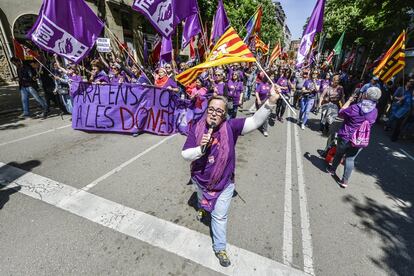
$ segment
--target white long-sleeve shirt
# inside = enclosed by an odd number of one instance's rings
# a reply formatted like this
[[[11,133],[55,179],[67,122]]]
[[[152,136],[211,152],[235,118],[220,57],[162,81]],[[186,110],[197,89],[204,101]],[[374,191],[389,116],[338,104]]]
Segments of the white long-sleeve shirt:
[[[252,117],[246,118],[243,128],[242,133],[242,135],[247,134],[255,130],[261,126],[267,119],[271,112],[271,109],[276,105],[271,105],[267,102],[263,104],[261,108],[258,109]],[[182,151],[182,155],[185,160],[188,161],[193,161],[199,159],[203,154],[200,146],[196,147],[187,149]]]

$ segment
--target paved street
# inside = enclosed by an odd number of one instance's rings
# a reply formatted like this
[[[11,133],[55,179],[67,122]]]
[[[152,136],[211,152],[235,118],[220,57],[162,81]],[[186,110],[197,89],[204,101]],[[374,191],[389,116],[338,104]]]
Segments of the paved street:
[[[145,134],[135,138],[129,135],[90,133],[72,130],[69,116],[56,116],[43,120],[34,119],[18,120],[2,115],[0,137],[0,227],[1,234],[0,275],[291,275],[311,274],[318,275],[410,275],[414,267],[414,177],[412,173],[414,165],[414,145],[408,142],[392,143],[380,127],[374,127],[370,146],[361,153],[356,162],[356,170],[347,189],[341,189],[324,170],[325,164],[316,151],[324,148],[327,139],[316,132],[317,116],[310,120],[311,129],[301,130],[293,122],[293,115],[284,124],[278,123],[270,128],[270,135],[267,139],[258,131],[240,138],[237,147],[236,192],[232,202],[228,227],[229,254],[233,265],[226,269],[219,265],[211,249],[209,222],[201,223],[195,220],[195,193],[189,183],[189,163],[183,160],[180,153],[186,137],[179,135],[164,137]]]

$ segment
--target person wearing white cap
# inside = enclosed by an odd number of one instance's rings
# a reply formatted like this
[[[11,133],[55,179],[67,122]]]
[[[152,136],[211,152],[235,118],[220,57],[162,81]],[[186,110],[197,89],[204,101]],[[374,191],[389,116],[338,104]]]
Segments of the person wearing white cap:
[[[381,95],[381,90],[376,87],[369,87],[366,92],[362,94],[361,101],[355,104],[352,104],[357,97],[357,95],[351,96],[347,102],[343,106],[339,112],[339,117],[344,119],[343,123],[338,133],[338,142],[335,156],[333,160],[332,165],[327,167],[326,171],[333,176],[336,176],[336,170],[340,163],[343,157],[345,157],[344,170],[343,177],[337,182],[342,188],[346,188],[348,186],[348,182],[354,167],[354,161],[359,153],[364,147],[368,146],[370,134],[370,129],[376,120],[378,113],[376,108],[376,104]]]
[[[361,93],[365,93],[368,89],[368,88],[372,87],[376,87],[380,89],[381,89],[381,85],[379,83],[379,78],[375,76],[369,81],[371,82],[367,83],[361,87],[360,92]]]

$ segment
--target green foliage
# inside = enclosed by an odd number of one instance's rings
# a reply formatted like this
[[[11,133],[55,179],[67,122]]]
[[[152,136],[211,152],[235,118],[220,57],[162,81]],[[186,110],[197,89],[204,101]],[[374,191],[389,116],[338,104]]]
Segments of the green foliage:
[[[250,0],[225,0],[224,3],[227,14],[231,24],[236,30],[242,38],[246,35],[245,25],[247,22],[257,9],[260,3],[263,7],[262,26],[260,37],[266,43],[270,42],[273,46],[279,39],[283,41],[282,31],[276,20],[275,9],[271,0],[254,1]],[[203,22],[207,22],[209,30],[211,27],[211,23],[216,11],[218,0],[198,0],[199,5]]]
[[[346,30],[344,44],[350,48],[353,45],[361,45],[370,46],[373,41],[376,46],[374,50],[375,55],[382,51],[390,45],[390,41],[394,40],[402,30],[408,27],[409,19],[408,11],[413,9],[413,5],[411,1],[403,0],[327,0],[325,9],[324,30],[327,34],[327,42],[326,47],[332,48],[339,38],[342,32]]]

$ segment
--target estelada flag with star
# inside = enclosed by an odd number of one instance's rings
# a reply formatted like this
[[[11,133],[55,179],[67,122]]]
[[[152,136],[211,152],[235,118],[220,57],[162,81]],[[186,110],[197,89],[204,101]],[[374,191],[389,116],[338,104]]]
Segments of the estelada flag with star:
[[[188,69],[180,74],[176,76],[176,80],[185,86],[190,84],[205,70],[217,66],[234,63],[245,62],[257,62],[254,56],[248,48],[248,47],[241,39],[233,27],[230,27],[219,39],[213,48],[210,54],[207,58],[205,62]]]

